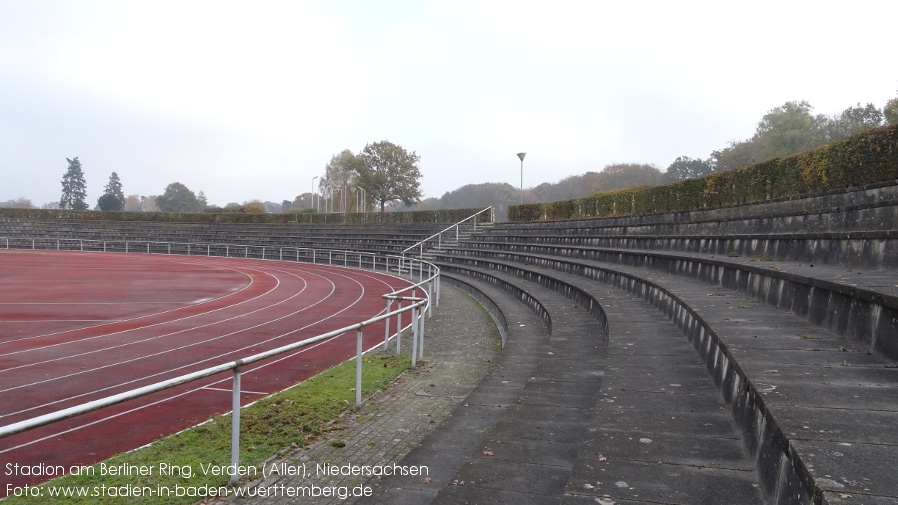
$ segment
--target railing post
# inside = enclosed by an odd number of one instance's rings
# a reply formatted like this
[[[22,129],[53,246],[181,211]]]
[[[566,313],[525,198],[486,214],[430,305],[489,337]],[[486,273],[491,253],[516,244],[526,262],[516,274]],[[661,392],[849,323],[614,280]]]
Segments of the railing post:
[[[427,288],[427,298],[432,301],[428,305],[428,317],[432,317],[433,301],[432,303],[433,297],[433,275],[431,272],[429,276],[431,281],[428,281]]]
[[[233,371],[232,404],[232,419],[231,442],[231,462],[230,485],[235,487],[239,481],[239,475],[237,471],[239,460],[239,445],[240,423],[240,401],[241,379],[240,375],[241,365],[240,361],[237,361]]]
[[[424,354],[424,321],[425,319],[423,313],[423,308],[419,313],[419,318],[420,328],[418,333],[419,343],[419,358],[423,360]]]
[[[387,351],[388,347],[389,329],[389,324],[390,318],[386,317],[384,320],[385,324],[384,341],[384,351]],[[393,299],[387,299],[387,305],[385,314],[388,314],[390,312],[390,308],[392,304]]]
[[[361,325],[357,330],[357,343],[356,348],[357,352],[356,363],[356,408],[360,408],[362,399],[362,363],[363,331]]]
[[[401,349],[401,333],[402,327],[401,323],[402,319],[402,313],[398,311],[397,316],[397,321],[396,344],[396,351],[397,357],[400,353]],[[402,300],[400,299],[396,301],[398,301],[397,310],[401,311],[402,307]]]
[[[416,367],[417,358],[418,342],[418,324],[417,320],[418,310],[417,304],[412,306],[411,316],[413,331],[413,338],[411,356],[411,366],[412,368]]]

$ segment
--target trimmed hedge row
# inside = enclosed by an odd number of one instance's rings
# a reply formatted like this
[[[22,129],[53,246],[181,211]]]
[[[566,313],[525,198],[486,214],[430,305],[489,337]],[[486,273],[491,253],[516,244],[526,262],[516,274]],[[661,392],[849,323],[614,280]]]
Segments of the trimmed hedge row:
[[[44,220],[83,220],[172,222],[222,224],[241,224],[245,223],[262,224],[440,224],[452,224],[470,216],[483,209],[467,209],[376,213],[320,214],[289,213],[281,214],[209,213],[139,212],[111,211],[80,211],[53,209],[24,209],[2,208],[0,212],[0,218],[10,218]],[[490,218],[489,213],[478,215],[478,222],[488,222]]]
[[[655,187],[641,187],[597,193],[592,196],[574,200],[509,206],[508,221],[528,221],[578,219],[594,217],[633,215],[684,211],[760,202],[861,186],[898,179],[898,124],[866,131],[812,150],[782,158],[776,158],[743,168],[713,173],[702,178],[690,179]]]

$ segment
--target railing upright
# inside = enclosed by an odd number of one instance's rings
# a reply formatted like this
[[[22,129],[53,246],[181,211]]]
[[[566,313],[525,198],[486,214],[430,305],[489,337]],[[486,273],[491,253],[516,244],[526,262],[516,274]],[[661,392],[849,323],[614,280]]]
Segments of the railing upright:
[[[384,342],[384,351],[387,351],[388,347],[390,320],[388,317],[385,321]],[[386,313],[390,313],[390,308],[393,302],[393,299],[387,299],[387,304]]]
[[[357,330],[357,341],[356,348],[357,352],[356,361],[356,408],[361,407],[362,399],[362,359],[363,337],[363,330],[361,325]]]
[[[413,330],[413,338],[411,356],[411,363],[412,369],[416,367],[417,360],[418,344],[418,312],[416,308],[412,308],[411,318],[412,322]]]
[[[231,442],[231,454],[230,483],[231,486],[236,486],[239,481],[239,473],[237,472],[239,461],[240,433],[240,415],[241,407],[240,403],[241,385],[241,364],[239,361],[233,369],[232,404],[232,419]]]

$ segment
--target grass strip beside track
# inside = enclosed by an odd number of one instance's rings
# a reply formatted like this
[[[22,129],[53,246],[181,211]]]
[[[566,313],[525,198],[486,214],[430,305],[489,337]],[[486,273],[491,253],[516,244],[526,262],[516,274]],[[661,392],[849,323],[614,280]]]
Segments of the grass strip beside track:
[[[95,504],[112,504],[133,503],[160,504],[195,503],[207,497],[195,495],[228,486],[229,476],[205,474],[214,469],[222,469],[230,464],[230,440],[231,420],[229,415],[214,416],[207,422],[133,451],[117,455],[79,475],[70,474],[27,489],[30,496],[10,496],[2,501],[3,505],[26,503]],[[335,426],[341,413],[352,408],[355,402],[355,359],[330,368],[287,390],[271,395],[241,410],[240,464],[255,467],[261,476],[261,464],[284,449],[306,446],[312,439]],[[365,356],[363,370],[363,396],[369,396],[382,389],[410,366],[409,358],[390,356]],[[124,465],[130,475],[109,475],[108,469],[122,469]],[[133,496],[143,490],[152,490],[153,496]],[[161,488],[169,488],[173,494],[159,497]],[[53,496],[53,494],[76,494],[80,491],[88,496]],[[152,475],[137,475],[139,470],[150,471]],[[186,496],[176,496],[179,486]]]

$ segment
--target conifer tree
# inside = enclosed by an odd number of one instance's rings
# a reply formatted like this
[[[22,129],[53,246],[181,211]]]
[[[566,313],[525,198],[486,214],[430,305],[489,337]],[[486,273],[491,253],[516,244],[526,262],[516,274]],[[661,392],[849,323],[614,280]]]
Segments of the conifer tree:
[[[66,158],[69,165],[62,179],[62,192],[60,200],[60,207],[64,209],[80,210],[84,210],[89,207],[85,201],[86,197],[86,184],[80,161],[77,156],[73,159]]]
[[[104,194],[98,199],[98,207],[102,210],[114,210],[116,211],[124,209],[125,199],[121,182],[116,172],[112,172],[109,180],[104,190]]]

